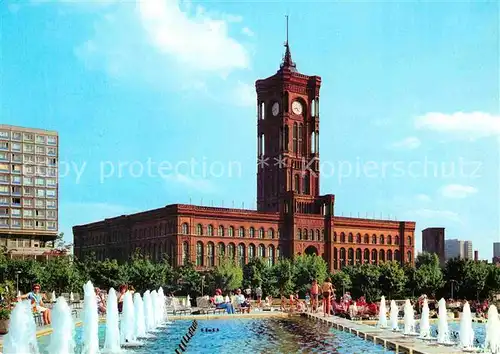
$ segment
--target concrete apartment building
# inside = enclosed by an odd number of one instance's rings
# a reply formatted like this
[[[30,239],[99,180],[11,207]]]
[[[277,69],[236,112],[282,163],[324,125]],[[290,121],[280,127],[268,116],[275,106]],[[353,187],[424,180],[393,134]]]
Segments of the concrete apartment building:
[[[422,251],[424,252],[433,253],[437,254],[439,259],[442,264],[445,260],[445,228],[439,227],[433,227],[422,230]]]
[[[7,125],[0,125],[0,247],[12,258],[22,258],[31,257],[41,260],[46,259],[55,253],[53,244],[58,232],[58,136],[57,132],[38,129],[26,128]]]
[[[473,247],[471,241],[466,241],[455,239],[445,240],[445,250],[446,260],[454,258],[467,259],[473,259]]]

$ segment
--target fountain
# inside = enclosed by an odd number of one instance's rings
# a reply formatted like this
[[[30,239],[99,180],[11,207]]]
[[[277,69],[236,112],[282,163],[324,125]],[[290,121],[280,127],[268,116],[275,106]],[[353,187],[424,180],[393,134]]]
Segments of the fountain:
[[[460,345],[463,350],[467,350],[469,351],[474,349],[474,333],[472,325],[472,317],[469,303],[466,301],[464,305],[460,320],[460,330],[459,334],[460,340]]]
[[[438,304],[438,330],[437,343],[445,345],[451,345],[453,344],[450,339],[450,334],[448,326],[448,322],[446,304],[445,299],[441,298]]]
[[[104,345],[103,352],[110,353],[118,353],[122,351],[120,347],[119,315],[118,311],[116,291],[112,287],[108,293],[106,312],[106,324],[105,341]]]
[[[489,308],[487,316],[488,316],[488,320],[486,324],[486,335],[484,347],[485,351],[494,354],[500,354],[500,321],[498,311],[496,305],[491,305]]]
[[[161,320],[161,315],[160,308],[158,305],[158,295],[156,290],[152,290],[150,294],[151,294],[151,300],[152,306],[154,310],[153,312],[154,324],[155,328],[159,327]]]
[[[61,296],[56,301],[56,303],[53,309],[52,318],[52,324],[53,332],[50,338],[50,344],[48,350],[49,353],[58,354],[67,354],[74,353],[75,349],[75,343],[73,338],[74,334],[74,324],[70,307],[68,305],[65,299]]]
[[[74,296],[73,292],[70,292],[70,297],[69,298],[70,302],[74,302]]]
[[[82,342],[83,344],[81,354],[94,354],[99,353],[98,322],[98,312],[97,301],[93,284],[89,280],[84,286],[83,326]]]
[[[163,289],[161,286],[158,291],[159,296],[161,299],[161,311],[164,324],[170,324],[173,322],[169,321],[168,316],[166,302],[166,297],[164,294]],[[189,299],[189,294],[188,297]]]
[[[6,335],[3,342],[3,354],[37,354],[39,353],[36,335],[36,325],[33,317],[31,305],[29,301],[22,301],[17,303],[10,317],[10,322],[9,331]]]
[[[409,299],[408,298],[405,302],[404,309],[404,335],[409,335],[411,336],[418,335],[415,331],[415,325],[414,310],[412,305]]]
[[[388,327],[387,318],[386,311],[387,313],[385,298],[385,296],[382,296],[381,298],[379,310],[379,315],[378,326],[381,328],[386,328]]]
[[[124,296],[123,303],[122,317],[120,324],[121,344],[129,346],[139,344],[136,340],[135,329],[135,323],[134,306],[131,292],[127,291]]]
[[[51,295],[51,302],[54,303],[57,301],[57,298],[54,290]]]
[[[191,299],[189,294],[188,293],[186,300],[186,306],[187,308],[191,308]]]
[[[144,311],[146,327],[146,331],[149,332],[154,332],[156,327],[155,324],[154,319],[154,315],[151,298],[151,294],[149,290],[147,290],[144,294]]]
[[[394,331],[399,331],[398,318],[399,309],[398,308],[396,304],[395,300],[391,300],[390,307],[390,313],[391,329]]]
[[[136,338],[149,338],[152,336],[146,333],[146,325],[144,313],[144,305],[140,293],[135,292],[133,300],[134,301],[135,317],[135,334]]]
[[[419,338],[422,339],[432,339],[431,334],[430,328],[429,311],[428,301],[427,298],[424,298],[421,317],[420,322],[420,334]]]

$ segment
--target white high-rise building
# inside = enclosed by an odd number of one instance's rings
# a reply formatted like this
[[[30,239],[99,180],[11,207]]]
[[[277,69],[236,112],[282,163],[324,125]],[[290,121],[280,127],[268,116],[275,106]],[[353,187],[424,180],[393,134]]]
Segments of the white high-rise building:
[[[466,241],[455,239],[445,240],[445,256],[446,260],[454,258],[467,259],[473,259],[473,247],[471,241]]]

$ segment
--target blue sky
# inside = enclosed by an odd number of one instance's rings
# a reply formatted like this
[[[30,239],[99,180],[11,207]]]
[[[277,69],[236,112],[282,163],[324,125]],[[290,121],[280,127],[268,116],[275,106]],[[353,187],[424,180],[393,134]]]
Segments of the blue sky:
[[[2,123],[51,129],[60,133],[60,228],[70,240],[73,225],[177,202],[215,205],[255,207],[256,115],[254,81],[275,74],[282,56],[285,27],[284,14],[290,15],[290,38],[292,54],[301,73],[322,76],[320,131],[320,144],[323,173],[321,193],[336,193],[336,214],[380,216],[417,221],[418,249],[421,229],[432,226],[446,226],[448,238],[471,239],[483,259],[492,255],[492,242],[500,241],[500,172],[499,61],[499,11],[497,2],[386,2],[382,3],[338,2],[295,3],[273,2],[177,2],[173,0],[123,1],[6,1],[1,5],[1,71],[0,114]],[[173,166],[162,177],[158,173],[158,164]]]

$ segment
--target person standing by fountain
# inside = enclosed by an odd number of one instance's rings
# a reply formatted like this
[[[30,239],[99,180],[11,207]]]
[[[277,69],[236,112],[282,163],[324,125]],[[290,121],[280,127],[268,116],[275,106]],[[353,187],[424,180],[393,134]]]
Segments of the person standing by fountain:
[[[20,299],[26,299],[30,300],[32,305],[34,305],[34,309],[38,312],[42,314],[42,317],[45,325],[51,325],[51,313],[49,309],[45,305],[43,301],[41,292],[41,288],[39,284],[35,284],[32,291],[25,295],[21,295]]]
[[[331,312],[331,302],[332,294],[333,296],[335,290],[331,282],[331,278],[327,278],[323,284],[322,285],[323,304],[323,308],[324,316],[329,316]]]
[[[98,309],[99,314],[102,315],[106,314],[106,302],[104,298],[100,289],[96,287],[95,290],[96,297]]]
[[[316,279],[313,279],[311,286],[311,302],[312,312],[315,313],[317,312],[318,305],[319,291],[319,286]]]
[[[124,296],[128,289],[127,285],[121,285],[119,289],[118,304],[118,312],[121,313],[122,313],[123,307]]]

